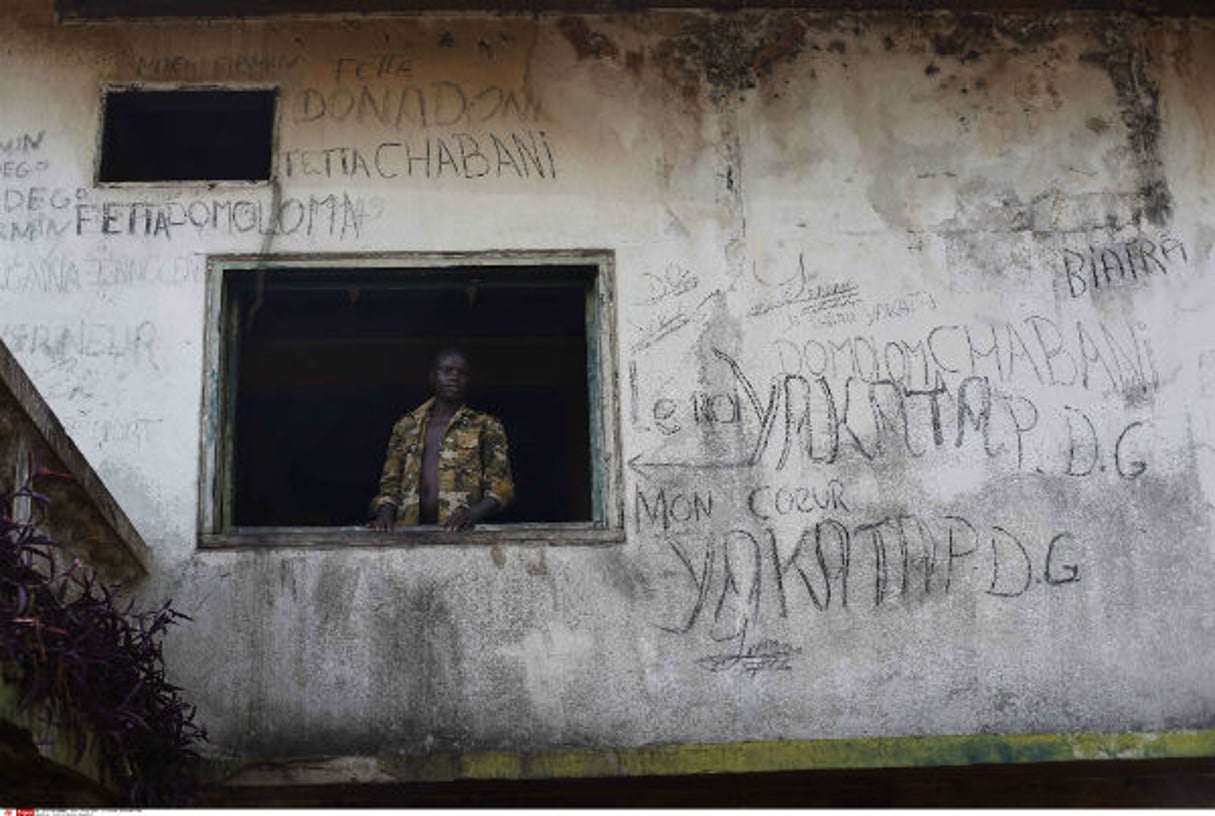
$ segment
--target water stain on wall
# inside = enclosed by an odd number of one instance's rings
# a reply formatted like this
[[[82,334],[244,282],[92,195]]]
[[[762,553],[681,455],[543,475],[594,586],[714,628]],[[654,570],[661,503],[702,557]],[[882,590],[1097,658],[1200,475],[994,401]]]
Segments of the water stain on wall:
[[[1151,56],[1144,43],[1130,34],[1134,29],[1124,20],[1103,19],[1095,28],[1094,35],[1100,44],[1100,49],[1081,54],[1081,60],[1101,67],[1107,74],[1116,94],[1138,177],[1142,216],[1155,226],[1164,226],[1170,222],[1173,210],[1173,199],[1165,173],[1160,144],[1162,129],[1159,86],[1149,70]]]

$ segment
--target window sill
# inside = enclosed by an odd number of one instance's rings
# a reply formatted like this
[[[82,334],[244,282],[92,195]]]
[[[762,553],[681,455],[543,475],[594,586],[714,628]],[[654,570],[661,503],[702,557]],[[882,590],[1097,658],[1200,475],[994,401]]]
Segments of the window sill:
[[[589,523],[569,523],[482,525],[473,530],[458,532],[447,532],[436,526],[401,528],[389,532],[371,530],[365,527],[257,527],[235,528],[223,533],[202,533],[199,538],[199,548],[206,550],[285,548],[307,549],[360,547],[367,548],[389,548],[431,546],[489,546],[501,544],[555,546],[609,546],[625,543],[624,529],[609,529]]]

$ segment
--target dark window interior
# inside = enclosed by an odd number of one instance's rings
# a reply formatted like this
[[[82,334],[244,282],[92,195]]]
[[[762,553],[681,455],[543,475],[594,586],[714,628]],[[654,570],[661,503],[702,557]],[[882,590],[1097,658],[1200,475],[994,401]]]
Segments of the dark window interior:
[[[356,272],[282,269],[226,272],[229,383],[235,383],[233,461],[234,495],[232,523],[237,526],[342,526],[365,523],[376,490],[390,431],[396,420],[429,397],[428,373],[433,353],[450,344],[464,349],[472,365],[469,406],[496,415],[506,426],[516,490],[515,504],[491,519],[492,523],[588,521],[592,519],[590,467],[586,306],[595,268],[478,268]]]
[[[265,180],[270,178],[275,98],[273,90],[245,90],[133,91],[111,91],[105,96],[102,151],[98,180],[106,182]]]

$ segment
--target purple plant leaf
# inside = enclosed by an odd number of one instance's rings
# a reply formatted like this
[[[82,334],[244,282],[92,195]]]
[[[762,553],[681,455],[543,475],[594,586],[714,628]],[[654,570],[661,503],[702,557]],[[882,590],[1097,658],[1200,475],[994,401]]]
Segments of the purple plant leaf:
[[[126,789],[131,805],[186,804],[192,786],[191,764],[200,756],[193,746],[207,738],[206,731],[195,723],[196,710],[182,701],[179,688],[166,682],[161,640],[168,625],[189,617],[172,609],[170,601],[149,612],[135,613],[132,599],[119,602],[119,589],[102,584],[90,570],[75,559],[64,565],[64,547],[38,530],[51,503],[48,497],[27,485],[0,498],[0,600],[15,610],[0,619],[0,658],[7,678],[16,678],[23,704],[69,726],[80,741],[89,733],[101,742],[101,756],[111,780]],[[15,496],[27,497],[36,509],[30,522],[12,519],[12,501]],[[30,465],[40,475],[55,477],[64,475]]]

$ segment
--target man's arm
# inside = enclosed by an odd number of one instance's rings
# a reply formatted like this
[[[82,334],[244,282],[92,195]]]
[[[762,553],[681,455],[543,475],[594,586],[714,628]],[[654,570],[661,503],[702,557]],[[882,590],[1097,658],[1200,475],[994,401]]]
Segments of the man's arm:
[[[498,420],[490,417],[481,440],[482,474],[482,495],[496,500],[498,509],[503,509],[513,501],[515,491],[508,452],[508,442],[504,428]]]
[[[450,531],[464,530],[470,528],[487,517],[502,510],[514,499],[514,488],[508,453],[508,443],[504,428],[498,420],[489,417],[481,434],[480,443],[481,490],[483,498],[471,507],[459,509],[451,514],[444,528]]]
[[[393,428],[388,445],[377,495],[371,502],[375,514],[369,525],[373,530],[391,530],[396,518],[398,498],[400,494],[402,472],[405,455],[405,435],[402,421],[398,421]]]
[[[497,499],[490,497],[486,497],[471,507],[460,508],[451,514],[445,526],[446,531],[457,531],[469,529],[486,517],[500,510],[501,506]]]

